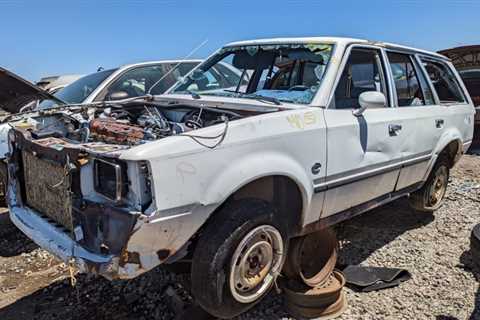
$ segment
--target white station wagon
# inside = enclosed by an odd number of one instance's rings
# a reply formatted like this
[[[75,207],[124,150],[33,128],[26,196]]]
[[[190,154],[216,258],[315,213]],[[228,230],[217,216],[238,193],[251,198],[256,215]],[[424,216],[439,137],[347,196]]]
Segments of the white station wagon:
[[[409,196],[414,209],[431,213],[442,204],[451,168],[470,145],[473,132],[474,107],[461,80],[449,60],[439,54],[392,44],[342,38],[288,38],[239,42],[226,45],[202,63],[162,96],[147,95],[136,98],[77,107],[60,108],[29,114],[29,126],[13,124],[10,134],[8,202],[12,221],[31,239],[63,260],[75,263],[81,271],[113,278],[133,278],[159,265],[191,260],[192,291],[201,306],[218,317],[228,318],[247,310],[267,293],[283,268],[290,239],[312,233],[403,196]]]

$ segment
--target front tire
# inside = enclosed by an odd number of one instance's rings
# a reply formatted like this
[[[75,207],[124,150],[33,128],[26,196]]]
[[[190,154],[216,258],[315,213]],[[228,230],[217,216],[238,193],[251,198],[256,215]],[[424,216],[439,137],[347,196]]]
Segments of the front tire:
[[[203,231],[199,239],[194,253],[192,265],[192,292],[200,306],[213,315],[220,318],[232,318],[251,308],[265,296],[274,283],[276,278],[282,269],[288,247],[288,241],[284,223],[275,218],[275,209],[267,202],[255,199],[246,199],[229,203],[216,214]]]
[[[409,200],[410,206],[414,209],[421,212],[432,213],[439,208],[440,208],[443,203],[447,188],[449,177],[449,172],[450,168],[448,159],[444,156],[440,156],[425,183],[421,188],[410,195]]]

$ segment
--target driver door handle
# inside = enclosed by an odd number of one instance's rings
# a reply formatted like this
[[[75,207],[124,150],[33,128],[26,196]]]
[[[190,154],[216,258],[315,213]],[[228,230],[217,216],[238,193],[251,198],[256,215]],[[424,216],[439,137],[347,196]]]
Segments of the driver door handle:
[[[398,124],[389,124],[388,128],[390,137],[391,136],[398,136],[399,134],[402,129],[402,125]]]

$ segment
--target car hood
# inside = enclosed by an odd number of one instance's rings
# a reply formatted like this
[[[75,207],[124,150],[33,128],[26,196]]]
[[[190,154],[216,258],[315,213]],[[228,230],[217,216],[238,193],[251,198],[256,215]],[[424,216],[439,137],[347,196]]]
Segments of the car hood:
[[[21,108],[32,101],[44,99],[52,99],[64,103],[57,98],[26,80],[7,70],[0,67],[0,108],[11,113],[15,113],[19,112]]]

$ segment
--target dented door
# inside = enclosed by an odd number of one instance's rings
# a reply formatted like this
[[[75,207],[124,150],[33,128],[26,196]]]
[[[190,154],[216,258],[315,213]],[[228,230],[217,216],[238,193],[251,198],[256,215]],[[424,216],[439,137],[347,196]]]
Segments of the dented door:
[[[402,159],[401,148],[404,136],[400,134],[403,124],[397,121],[395,108],[391,108],[387,98],[389,95],[382,54],[379,49],[368,47],[356,47],[351,50],[337,85],[330,106],[324,111],[327,128],[327,172],[325,183],[317,188],[317,191],[324,191],[326,195],[322,218],[334,214],[344,211],[356,206],[377,200],[393,191],[398,177]],[[382,108],[367,109],[359,116],[354,116],[353,111],[360,107],[358,99],[361,94],[368,91],[375,91],[383,93],[386,98],[386,105]]]

